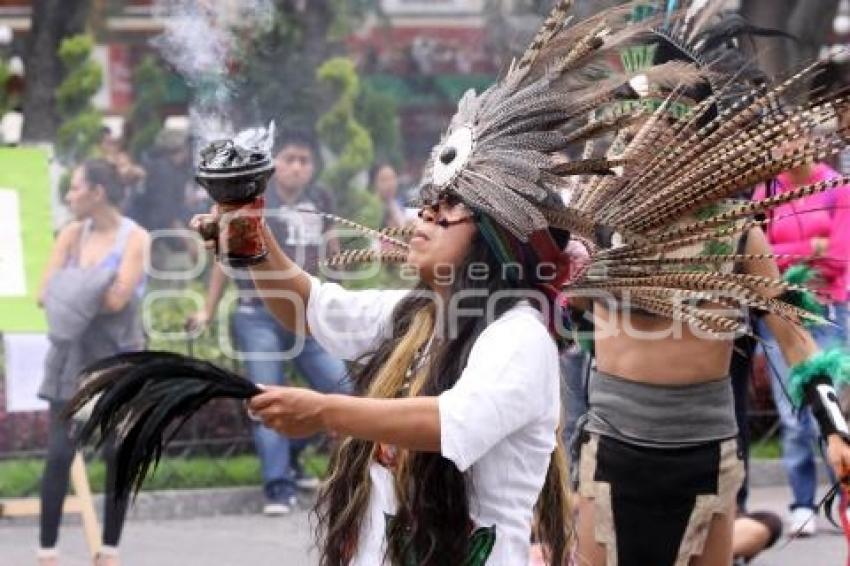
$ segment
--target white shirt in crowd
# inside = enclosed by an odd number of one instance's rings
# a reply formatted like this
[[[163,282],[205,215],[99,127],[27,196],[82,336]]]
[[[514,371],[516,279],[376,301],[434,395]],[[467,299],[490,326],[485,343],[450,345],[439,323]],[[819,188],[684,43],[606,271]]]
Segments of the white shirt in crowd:
[[[539,312],[526,303],[520,303],[486,327],[473,345],[467,364],[455,386],[439,396],[441,454],[469,476],[470,513],[474,528],[495,526],[495,544],[487,566],[513,566],[527,564],[534,506],[544,483],[552,451],[555,447],[560,410],[558,353]],[[330,354],[346,360],[355,360],[370,352],[389,335],[392,310],[408,291],[349,291],[336,284],[324,283],[313,277],[306,315],[311,334]],[[391,471],[373,461],[370,470],[372,484],[368,510],[361,529],[357,552],[351,564],[358,566],[382,565],[386,550],[386,516],[394,516],[397,508]]]

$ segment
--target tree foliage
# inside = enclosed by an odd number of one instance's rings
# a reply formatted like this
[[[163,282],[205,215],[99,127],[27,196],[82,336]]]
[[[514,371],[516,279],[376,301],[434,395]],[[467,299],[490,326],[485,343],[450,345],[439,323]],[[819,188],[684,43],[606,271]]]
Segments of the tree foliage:
[[[133,72],[133,90],[135,97],[129,119],[131,134],[128,144],[129,151],[137,158],[147,149],[152,146],[162,126],[162,109],[165,103],[167,93],[166,74],[156,59],[147,55]]]
[[[352,179],[370,167],[376,151],[383,158],[400,161],[399,111],[391,98],[373,89],[363,87],[352,61],[338,57],[345,52],[343,41],[364,17],[377,8],[377,0],[312,0],[308,2],[277,0],[274,20],[271,26],[240,38],[233,77],[235,112],[233,117],[236,127],[255,125],[275,118],[279,128],[317,131],[321,141],[333,155],[323,180],[336,195],[341,213],[376,222],[380,220],[379,203],[363,188],[355,187]]]
[[[57,132],[56,147],[60,160],[68,164],[76,163],[88,155],[96,144],[102,125],[102,114],[93,107],[91,100],[102,84],[102,71],[98,64],[91,59],[93,44],[92,36],[81,34],[64,39],[58,52],[65,72],[65,78],[56,90],[56,101],[58,114],[61,121]]]
[[[320,113],[321,98],[315,71],[325,60],[344,51],[341,39],[337,35],[351,16],[350,8],[335,0],[313,0],[307,2],[277,0],[274,21],[268,28],[240,38],[233,81],[236,114],[234,118],[237,126],[253,125],[274,118],[283,129],[313,130]]]
[[[368,205],[371,196],[361,187],[356,187],[352,181],[357,175],[370,167],[374,158],[374,151],[371,137],[368,131],[355,117],[355,107],[360,91],[359,80],[352,61],[346,58],[338,57],[327,61],[317,70],[317,77],[320,85],[333,96],[335,102],[327,112],[318,120],[317,129],[320,139],[334,155],[334,163],[324,171],[323,180],[335,193],[341,214],[351,216],[362,215],[362,208]]]
[[[55,92],[63,77],[62,64],[59,55],[59,48],[63,39],[84,32],[89,10],[90,0],[33,0],[31,4],[32,14],[31,19],[32,27],[28,35],[24,60],[26,72],[26,87],[23,94],[22,101],[24,120],[23,138],[28,141],[54,141],[59,118],[56,111]]]
[[[362,83],[360,93],[357,99],[354,110],[356,119],[367,129],[372,139],[376,158],[389,161],[399,168],[403,159],[402,150],[399,111],[397,103],[394,97],[375,88],[366,83]]]

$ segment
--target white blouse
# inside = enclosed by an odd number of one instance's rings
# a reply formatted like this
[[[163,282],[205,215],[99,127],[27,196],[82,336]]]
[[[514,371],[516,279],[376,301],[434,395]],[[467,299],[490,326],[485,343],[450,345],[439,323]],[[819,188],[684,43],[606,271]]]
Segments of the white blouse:
[[[558,352],[539,312],[526,303],[520,303],[487,326],[474,343],[467,364],[455,386],[439,396],[442,456],[450,460],[463,472],[471,470],[469,489],[471,519],[476,527],[495,527],[496,540],[486,565],[511,566],[527,564],[534,506],[544,483],[552,451],[555,447],[560,411]],[[372,351],[391,331],[390,317],[395,306],[410,291],[349,291],[338,285],[313,279],[306,315],[311,334],[331,354],[346,360],[354,360]],[[352,564],[367,566],[382,564],[386,549],[386,516],[393,516],[397,509],[391,472],[374,461],[370,470],[372,485],[368,513],[363,522],[357,552]]]

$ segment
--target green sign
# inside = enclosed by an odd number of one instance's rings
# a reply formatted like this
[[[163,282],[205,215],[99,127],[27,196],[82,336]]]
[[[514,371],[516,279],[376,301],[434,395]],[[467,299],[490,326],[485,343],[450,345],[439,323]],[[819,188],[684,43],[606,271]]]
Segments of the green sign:
[[[49,256],[53,240],[48,156],[45,150],[34,148],[0,148],[0,332],[45,332],[47,328],[45,317],[37,305],[37,294],[41,277]]]

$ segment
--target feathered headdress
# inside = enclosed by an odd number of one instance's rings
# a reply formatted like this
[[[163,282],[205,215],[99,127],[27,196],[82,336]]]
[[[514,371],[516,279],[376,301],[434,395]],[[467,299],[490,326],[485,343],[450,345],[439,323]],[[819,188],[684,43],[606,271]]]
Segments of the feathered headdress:
[[[815,74],[816,66],[808,67],[775,87],[741,91],[739,75],[726,73],[716,57],[706,56],[736,34],[729,31],[716,35],[704,33],[723,2],[701,2],[701,7],[671,12],[646,9],[647,2],[631,2],[569,25],[570,0],[559,0],[524,55],[512,63],[502,79],[482,93],[466,92],[444,138],[434,149],[421,181],[421,198],[428,203],[452,194],[487,221],[479,226],[534,250],[537,259],[562,266],[569,261],[553,233],[561,231],[586,244],[590,252],[581,269],[560,270],[549,292],[607,291],[646,311],[688,323],[710,333],[740,329],[741,321],[702,307],[707,300],[762,309],[798,322],[815,315],[767,296],[798,289],[791,283],[733,272],[720,266],[757,258],[718,246],[698,246],[760,224],[750,218],[777,205],[848,183],[847,177],[801,187],[762,201],[727,204],[727,199],[788,169],[829,156],[844,147],[845,127],[832,126],[837,108],[846,104],[844,97],[821,98],[797,105],[780,104],[788,91]],[[119,455],[124,490],[140,481],[151,462],[158,457],[168,424],[184,418],[213,396],[248,398],[259,391],[237,375],[175,355],[146,353],[110,359],[90,370],[71,411],[102,392],[84,436],[117,427],[123,438]],[[406,231],[377,232],[346,220],[349,225],[387,242],[385,251],[350,251],[331,259],[336,266],[369,261],[404,261],[407,252]],[[673,47],[686,55],[658,60],[657,54]]]
[[[421,185],[421,200],[430,203],[450,194],[487,217],[521,243],[532,245],[541,261],[563,261],[563,253],[552,245],[552,230],[566,231],[592,248],[589,262],[558,281],[562,291],[604,290],[616,295],[628,292],[632,304],[650,312],[693,324],[708,333],[742,329],[741,322],[698,307],[683,306],[683,299],[723,298],[747,307],[763,309],[797,321],[814,315],[765,296],[766,289],[787,289],[787,283],[734,273],[727,266],[755,258],[712,243],[761,224],[750,218],[779,204],[845,184],[846,177],[803,187],[758,203],[729,203],[729,199],[790,168],[827,157],[845,146],[846,127],[833,125],[838,107],[847,104],[844,97],[823,98],[795,106],[782,103],[786,94],[816,73],[815,64],[772,88],[753,86],[753,69],[730,45],[738,35],[772,33],[750,26],[739,17],[727,17],[716,25],[722,2],[699,2],[689,9],[657,12],[648,2],[630,2],[568,26],[571,0],[558,1],[526,52],[511,64],[504,77],[481,94],[468,91],[426,166]],[[374,260],[403,261],[403,246],[392,252],[340,256],[331,260],[342,264]],[[565,193],[572,195],[565,206],[559,197]]]

